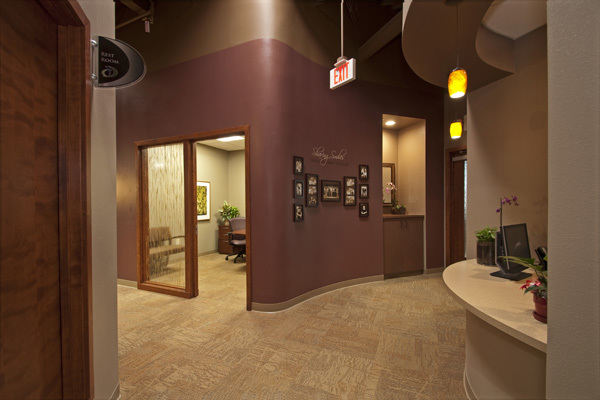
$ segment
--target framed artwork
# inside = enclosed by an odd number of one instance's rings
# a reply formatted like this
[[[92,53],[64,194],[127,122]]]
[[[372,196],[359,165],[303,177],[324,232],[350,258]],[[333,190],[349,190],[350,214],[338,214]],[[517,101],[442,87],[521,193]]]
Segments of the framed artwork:
[[[357,186],[356,177],[352,177],[344,176],[344,206],[356,206],[356,194]]]
[[[304,218],[304,209],[303,205],[299,204],[293,204],[293,221],[296,222],[303,222]]]
[[[363,181],[367,181],[369,178],[369,169],[368,165],[359,165],[359,170],[358,172],[359,180]]]
[[[359,203],[359,217],[368,217],[369,215],[369,204],[367,203]]]
[[[361,184],[358,185],[359,194],[359,198],[362,199],[368,199],[369,197],[369,186],[370,185],[361,183]]]
[[[210,221],[210,182],[198,181],[196,190],[197,202],[197,221]]]
[[[303,157],[295,156],[293,158],[293,166],[294,174],[297,175],[302,175],[304,172],[304,161]]]
[[[300,199],[299,198],[304,198],[304,184],[303,180],[299,179],[295,179],[293,180],[294,188],[294,198]]]
[[[321,201],[326,202],[339,202],[341,199],[341,182],[332,180],[321,180]]]
[[[310,174],[306,173],[306,207],[318,207],[318,175],[314,174]]]

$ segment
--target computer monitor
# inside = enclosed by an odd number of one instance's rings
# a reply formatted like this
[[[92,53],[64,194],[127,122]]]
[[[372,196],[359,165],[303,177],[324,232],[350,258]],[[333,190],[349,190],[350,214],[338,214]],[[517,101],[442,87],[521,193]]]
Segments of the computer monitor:
[[[527,258],[531,258],[526,223],[503,226],[501,235],[498,235],[498,240],[502,240],[502,252],[498,255],[503,255]],[[508,261],[499,257],[497,263],[501,270],[490,275],[500,277],[507,279],[514,280],[520,280],[531,276],[531,274],[523,273],[524,267],[516,263]]]

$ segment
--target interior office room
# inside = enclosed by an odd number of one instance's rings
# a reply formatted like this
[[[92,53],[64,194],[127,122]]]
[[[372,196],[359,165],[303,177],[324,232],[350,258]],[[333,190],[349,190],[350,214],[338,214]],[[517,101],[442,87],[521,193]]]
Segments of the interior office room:
[[[600,4],[594,0],[199,0],[19,0],[0,3],[0,399],[557,399],[596,399],[600,397],[600,23]]]

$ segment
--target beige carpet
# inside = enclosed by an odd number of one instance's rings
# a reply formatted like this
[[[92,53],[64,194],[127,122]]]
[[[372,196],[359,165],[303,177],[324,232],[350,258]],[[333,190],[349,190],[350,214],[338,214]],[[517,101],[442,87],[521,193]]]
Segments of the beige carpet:
[[[200,297],[186,300],[122,286],[118,287],[120,377],[123,399],[379,399],[465,399],[462,378],[464,363],[464,311],[448,294],[439,274],[395,279],[346,288],[314,298],[283,312],[270,314],[245,311],[245,264],[225,262],[223,254],[199,257]]]

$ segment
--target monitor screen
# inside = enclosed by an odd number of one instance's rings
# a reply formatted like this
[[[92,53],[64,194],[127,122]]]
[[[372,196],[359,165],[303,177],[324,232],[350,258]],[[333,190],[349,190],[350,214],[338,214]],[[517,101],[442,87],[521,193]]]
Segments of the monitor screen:
[[[503,226],[503,235],[506,255],[520,257],[529,258],[531,257],[528,239],[527,228],[525,223],[513,225]],[[520,270],[525,269],[517,264],[510,262],[510,271]]]

